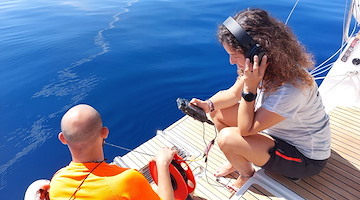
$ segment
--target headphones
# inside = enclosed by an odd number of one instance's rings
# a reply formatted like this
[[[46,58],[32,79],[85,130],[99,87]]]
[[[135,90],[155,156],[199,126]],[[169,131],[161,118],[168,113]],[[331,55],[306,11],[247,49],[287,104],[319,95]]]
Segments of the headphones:
[[[254,56],[257,55],[259,59],[259,65],[260,63],[262,58],[265,54],[264,50],[262,49],[260,45],[256,43],[248,33],[241,27],[239,23],[237,23],[230,15],[223,23],[223,24],[237,40],[240,44],[245,50],[245,57],[250,59],[251,64],[254,60]]]

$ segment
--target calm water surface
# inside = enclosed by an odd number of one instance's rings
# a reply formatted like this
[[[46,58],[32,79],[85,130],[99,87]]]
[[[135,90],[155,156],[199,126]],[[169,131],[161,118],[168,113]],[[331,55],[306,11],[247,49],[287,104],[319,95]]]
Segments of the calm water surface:
[[[216,30],[218,25],[229,16],[247,7],[257,7],[266,9],[275,17],[285,21],[296,0],[280,0],[273,1],[261,0],[257,1],[233,0],[212,1],[204,0],[135,0],[38,0],[34,1],[24,0],[11,1],[3,0],[0,4],[0,121],[1,125],[0,146],[0,199],[22,199],[27,186],[35,180],[44,178],[49,179],[56,170],[68,164],[70,157],[66,146],[62,145],[57,138],[60,118],[69,107],[79,103],[91,104],[102,114],[104,123],[110,130],[110,137],[106,141],[132,149],[155,135],[156,130],[164,129],[183,116],[174,103],[177,97],[191,98],[196,97],[206,99],[218,90],[228,88],[234,81],[236,74],[236,67],[230,65],[226,53],[216,39]],[[318,64],[334,53],[341,43],[342,23],[345,0],[321,1],[304,0],[299,3],[292,16],[289,23],[301,42],[313,53]],[[124,155],[124,151],[105,146],[106,157],[110,160],[117,155]]]

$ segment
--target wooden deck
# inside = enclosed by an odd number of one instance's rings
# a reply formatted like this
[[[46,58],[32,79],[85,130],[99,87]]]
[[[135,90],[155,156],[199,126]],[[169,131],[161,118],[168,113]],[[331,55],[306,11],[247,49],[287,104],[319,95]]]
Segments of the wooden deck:
[[[269,175],[290,189],[306,199],[359,199],[360,195],[360,135],[360,107],[355,107],[349,108],[341,107],[335,109],[330,113],[332,134],[332,154],[326,167],[319,175],[302,180],[297,183],[276,175],[271,174]],[[188,163],[193,172],[196,176],[196,188],[191,198],[195,200],[214,200],[229,199],[231,193],[222,185],[217,182],[213,175],[218,167],[226,161],[224,156],[216,144],[211,149],[207,163],[205,163],[202,157],[205,147],[215,136],[215,131],[213,126],[196,121],[189,117],[185,116],[164,130],[164,131],[138,147],[134,151],[127,154],[122,157],[115,157],[114,162],[121,166],[126,166],[137,169],[144,173],[150,182],[153,182],[147,170],[147,166],[151,157],[136,152],[145,152],[149,154],[155,154],[162,146],[175,146],[179,149],[182,156],[189,160]],[[278,199],[258,185],[254,185],[239,199]],[[233,179],[237,174],[233,174]]]
[[[350,108],[342,107],[338,107],[330,112],[332,136],[332,144],[331,142],[332,153],[326,167],[319,175],[299,181],[301,182],[296,183],[279,176],[270,175],[306,199],[356,199],[360,199],[360,107],[354,107]]]

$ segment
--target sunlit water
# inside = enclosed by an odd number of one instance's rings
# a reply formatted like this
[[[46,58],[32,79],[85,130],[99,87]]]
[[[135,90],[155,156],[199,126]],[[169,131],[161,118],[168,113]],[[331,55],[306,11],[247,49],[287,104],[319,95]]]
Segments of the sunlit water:
[[[27,186],[35,180],[43,178],[50,179],[56,170],[68,164],[70,157],[67,148],[58,141],[59,121],[66,110],[75,104],[82,103],[92,104],[102,115],[104,124],[111,129],[108,142],[130,148],[134,148],[155,135],[156,130],[164,129],[183,116],[174,103],[177,97],[206,99],[217,91],[231,86],[236,76],[236,68],[230,65],[226,53],[218,43],[215,35],[217,27],[224,19],[242,9],[249,7],[257,7],[266,9],[275,17],[285,21],[296,1],[283,0],[273,1],[264,0],[254,1],[224,0],[220,1],[168,0],[124,1],[112,0],[67,0],[7,1],[0,1],[0,120],[1,126],[0,147],[0,199],[22,199]],[[323,0],[317,1],[305,0],[299,2],[290,19],[289,24],[302,43],[313,53],[318,64],[334,53],[341,44],[342,24],[345,2],[341,0],[331,1]],[[105,145],[105,155],[110,161],[117,155],[122,155],[127,152]]]

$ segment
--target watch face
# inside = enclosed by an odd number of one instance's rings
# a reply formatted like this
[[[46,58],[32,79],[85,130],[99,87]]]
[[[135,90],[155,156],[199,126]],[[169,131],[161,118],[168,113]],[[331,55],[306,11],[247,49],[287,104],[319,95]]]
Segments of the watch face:
[[[243,96],[244,100],[250,102],[255,100],[257,95],[258,94],[248,93],[242,93],[242,98]]]

